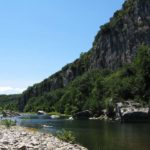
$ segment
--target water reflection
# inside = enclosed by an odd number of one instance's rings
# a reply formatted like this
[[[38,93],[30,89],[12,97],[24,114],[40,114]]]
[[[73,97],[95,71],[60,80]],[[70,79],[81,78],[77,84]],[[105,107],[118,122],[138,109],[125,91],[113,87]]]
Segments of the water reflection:
[[[37,128],[45,132],[50,132],[54,133],[58,130],[65,129],[70,130],[74,133],[77,138],[77,142],[86,147],[90,150],[149,150],[150,144],[149,140],[150,138],[150,124],[122,124],[114,122],[106,122],[95,120],[67,120],[55,119],[45,118],[45,116],[29,116],[32,118],[18,118],[17,121],[20,125],[28,127]]]

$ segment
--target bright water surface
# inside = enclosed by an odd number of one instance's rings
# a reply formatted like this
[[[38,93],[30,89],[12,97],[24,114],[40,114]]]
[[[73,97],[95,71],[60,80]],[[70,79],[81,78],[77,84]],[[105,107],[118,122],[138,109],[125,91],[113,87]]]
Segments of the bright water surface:
[[[54,119],[50,119],[46,117],[34,115],[33,116],[29,115],[26,119],[17,119],[18,123],[22,126],[37,128],[41,131],[48,132],[56,133],[56,131],[63,129],[69,130],[73,132],[77,138],[77,142],[86,147],[90,150],[150,150],[150,124],[122,124],[115,122],[107,122],[96,120],[68,120]],[[48,125],[44,128],[43,125]]]

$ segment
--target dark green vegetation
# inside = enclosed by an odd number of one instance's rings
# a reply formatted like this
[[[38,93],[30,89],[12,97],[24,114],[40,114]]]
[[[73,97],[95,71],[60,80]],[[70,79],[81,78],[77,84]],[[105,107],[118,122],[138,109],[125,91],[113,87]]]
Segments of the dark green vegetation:
[[[68,131],[64,129],[56,132],[56,136],[61,140],[67,142],[74,143],[75,142],[75,138],[74,134],[70,131]]]
[[[122,9],[116,12],[110,20],[110,22],[101,27],[101,29],[96,36],[91,49],[86,53],[81,53],[80,58],[76,60],[72,63],[65,66],[58,72],[41,82],[30,87],[19,96],[0,96],[0,102],[3,109],[18,109],[19,111],[32,112],[36,112],[39,110],[43,110],[47,112],[56,112],[68,114],[72,114],[76,112],[89,109],[94,113],[92,114],[99,116],[102,109],[108,109],[111,117],[113,112],[112,112],[115,102],[131,99],[136,101],[140,101],[144,105],[149,104],[150,90],[150,54],[149,50],[150,42],[150,5],[149,0],[127,0],[123,5]]]
[[[21,95],[0,95],[0,111],[5,110],[11,110],[15,111],[18,110],[18,101]]]
[[[125,3],[123,5],[123,9],[121,10],[116,11],[114,14],[113,18],[111,18],[110,22],[105,24],[106,25],[102,25],[101,28],[101,32],[106,33],[110,31],[111,29],[112,31],[114,27],[115,28],[118,23],[122,22],[124,17],[125,17],[126,14],[133,13],[133,8],[134,10],[133,6],[134,4],[133,2],[135,1],[131,0],[127,0],[129,1],[125,1]]]
[[[11,126],[15,126],[16,124],[16,122],[8,119],[4,119],[6,120],[1,120],[0,123],[0,125],[4,125],[5,127],[10,128]]]

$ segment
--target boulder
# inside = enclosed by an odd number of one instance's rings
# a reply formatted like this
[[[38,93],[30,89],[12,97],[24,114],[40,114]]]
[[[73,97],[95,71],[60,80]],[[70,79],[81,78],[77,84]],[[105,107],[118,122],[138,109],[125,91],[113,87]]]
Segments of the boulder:
[[[26,143],[20,143],[18,147],[18,150],[27,150],[27,148],[25,144]]]
[[[126,123],[129,122],[150,122],[150,118],[148,114],[149,113],[144,112],[136,111],[132,112],[129,112],[123,115],[122,120],[122,122]]]
[[[92,116],[92,112],[88,110],[86,110],[73,114],[73,118],[76,119],[88,119]]]
[[[58,115],[51,115],[51,118],[54,119],[59,119],[61,117]]]
[[[73,120],[73,117],[72,116],[67,119],[69,120]]]
[[[139,103],[135,102],[131,100],[129,101],[121,102],[116,104],[116,117],[120,117],[120,119],[122,123],[135,122],[150,122],[150,109],[147,107],[141,107],[143,106]]]
[[[47,150],[55,150],[57,148],[50,142],[48,142],[47,145]]]
[[[40,110],[36,113],[39,115],[46,115],[46,112],[42,111],[44,110]]]
[[[3,145],[4,146],[0,146],[0,150],[9,150],[8,147]]]
[[[10,143],[6,140],[2,140],[1,142],[5,145],[8,145]]]

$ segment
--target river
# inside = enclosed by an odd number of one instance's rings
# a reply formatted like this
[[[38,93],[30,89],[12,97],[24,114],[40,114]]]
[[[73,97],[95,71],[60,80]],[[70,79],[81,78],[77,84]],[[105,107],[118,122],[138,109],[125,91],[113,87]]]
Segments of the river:
[[[75,135],[78,143],[86,147],[90,150],[149,150],[150,148],[150,124],[121,124],[118,122],[110,122],[95,120],[72,120],[56,119],[52,119],[36,115],[26,115],[26,117],[21,118],[17,118],[17,123],[22,126],[36,128],[43,132],[50,133],[50,132],[55,134],[58,130],[64,129],[72,131]]]

